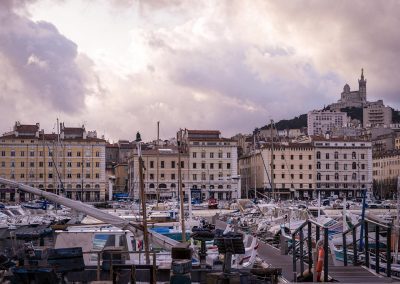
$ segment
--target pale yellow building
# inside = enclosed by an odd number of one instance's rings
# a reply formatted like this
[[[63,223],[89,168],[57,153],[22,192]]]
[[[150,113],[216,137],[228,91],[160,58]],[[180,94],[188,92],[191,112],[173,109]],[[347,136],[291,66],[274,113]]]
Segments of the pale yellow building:
[[[85,127],[74,128],[66,127],[60,123],[60,134],[45,134],[38,123],[34,125],[24,125],[16,122],[13,130],[0,137],[0,176],[7,179],[13,180],[50,192],[62,194],[69,198],[85,201],[104,201],[106,187],[105,164],[105,140],[96,138],[96,132],[86,132]],[[0,199],[6,201],[24,201],[33,197],[8,186],[0,185]]]
[[[158,195],[160,200],[174,198],[178,198],[178,148],[175,146],[167,146],[169,147],[164,147],[149,149],[142,149],[142,157],[144,164],[143,177],[146,196],[146,200],[156,200]],[[139,175],[138,158],[137,151],[134,151],[134,154],[128,159],[129,171],[129,187],[133,192],[133,199],[140,199]],[[188,164],[188,153],[181,153],[181,159],[182,188],[185,190],[188,186],[188,173],[189,169]]]

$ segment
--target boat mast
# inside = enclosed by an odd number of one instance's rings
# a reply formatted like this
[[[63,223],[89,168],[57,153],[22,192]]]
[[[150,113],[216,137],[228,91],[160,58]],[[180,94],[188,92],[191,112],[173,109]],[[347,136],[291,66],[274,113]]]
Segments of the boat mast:
[[[159,129],[160,121],[157,121],[157,137],[156,148],[157,154],[156,161],[157,165],[156,174],[157,178],[156,179],[156,186],[157,204],[157,208],[158,210],[159,196]]]
[[[146,196],[144,191],[143,170],[143,161],[141,153],[141,139],[140,134],[138,131],[136,137],[136,142],[138,157],[139,178],[140,188],[140,193],[142,209],[143,233],[144,244],[145,252],[146,264],[150,264],[149,249],[149,244],[148,233],[147,222],[146,201]]]
[[[400,202],[400,176],[398,176],[397,185],[397,210],[396,217],[395,236],[395,252],[394,263],[398,264],[399,254],[399,234],[400,222],[399,218]]]
[[[271,165],[271,189],[272,199],[275,199],[274,184],[274,156],[273,133],[273,120],[271,119],[270,129],[271,131]]]
[[[257,171],[256,154],[256,132],[255,130],[253,136],[253,140],[254,162],[254,191],[255,195],[254,198],[257,199]]]
[[[178,157],[178,191],[180,195],[180,217],[181,221],[182,239],[182,243],[186,242],[186,235],[184,217],[184,195],[182,187],[182,183],[181,164],[181,159],[182,139],[182,129],[180,129],[177,134]]]

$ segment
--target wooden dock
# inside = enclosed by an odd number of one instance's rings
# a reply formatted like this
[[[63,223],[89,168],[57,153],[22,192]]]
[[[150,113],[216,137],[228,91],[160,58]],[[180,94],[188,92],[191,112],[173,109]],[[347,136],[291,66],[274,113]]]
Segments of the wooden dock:
[[[389,278],[382,275],[378,275],[363,266],[334,266],[333,263],[329,265],[329,276],[338,282],[347,283],[387,283],[396,282],[391,278]],[[295,282],[293,270],[293,257],[290,255],[282,255],[279,249],[261,241],[259,241],[259,245],[257,250],[258,256],[272,267],[282,269],[282,278],[288,282]],[[216,223],[216,228],[225,229],[227,223],[217,220]],[[297,266],[297,272],[300,273],[300,268]],[[305,264],[305,269],[307,269],[309,265]]]

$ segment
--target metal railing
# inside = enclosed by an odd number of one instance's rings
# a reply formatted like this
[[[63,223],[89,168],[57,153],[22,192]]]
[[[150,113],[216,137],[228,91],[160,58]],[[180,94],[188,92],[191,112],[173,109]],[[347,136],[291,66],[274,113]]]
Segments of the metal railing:
[[[353,258],[352,263],[355,265],[363,264],[369,268],[373,265],[376,273],[379,274],[382,270],[386,270],[386,276],[391,278],[391,264],[392,260],[391,251],[391,239],[392,229],[391,225],[380,223],[369,219],[365,219],[344,232],[342,233],[343,243],[343,256],[344,266],[348,266],[348,258],[347,237],[351,232],[352,236],[352,242],[351,242],[353,253]],[[382,256],[380,246],[380,233],[386,233],[386,254]],[[374,249],[370,248],[370,244],[369,229],[372,225],[375,227],[375,236]],[[357,239],[357,227],[364,231],[364,240]],[[380,264],[381,259],[382,260],[386,261],[386,268],[381,269]],[[370,257],[375,256],[375,263],[371,265]],[[364,257],[361,260],[360,255],[362,253]]]
[[[307,220],[291,234],[292,241],[293,267],[293,273],[296,280],[297,274],[297,262],[299,259],[300,271],[302,277],[303,275],[305,263],[307,261],[309,273],[312,273],[313,260],[312,247],[314,242],[313,237],[313,227],[315,227],[315,245],[320,241],[321,233],[321,229],[323,232],[323,237],[324,261],[323,272],[324,270],[324,282],[328,282],[328,274],[329,270],[328,261],[328,228],[323,225],[316,222],[312,220]],[[304,237],[304,230],[307,226],[307,233]],[[305,250],[304,245],[306,241],[307,248]]]

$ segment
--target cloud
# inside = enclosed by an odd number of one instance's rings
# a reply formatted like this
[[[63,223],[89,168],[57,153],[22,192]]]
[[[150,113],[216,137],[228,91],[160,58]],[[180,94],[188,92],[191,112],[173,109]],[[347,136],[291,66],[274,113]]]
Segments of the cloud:
[[[74,23],[54,17],[46,21],[33,21],[10,8],[0,14],[6,28],[0,30],[0,66],[6,71],[0,74],[0,101],[28,120],[48,121],[62,112],[65,122],[78,125],[84,122],[115,140],[119,138],[133,138],[137,130],[141,131],[145,139],[154,139],[156,122],[161,120],[161,137],[173,136],[178,128],[220,129],[225,137],[239,132],[249,132],[273,119],[291,118],[312,109],[320,108],[338,100],[344,84],[349,83],[353,90],[357,88],[357,79],[363,66],[367,81],[368,99],[384,99],[385,103],[400,109],[398,94],[400,69],[397,64],[400,51],[398,1],[264,1],[260,0],[248,1],[164,1],[104,0],[99,2],[82,1],[63,2],[61,14],[67,18],[74,16]],[[83,15],[75,11],[85,11],[90,2],[90,13]],[[18,7],[24,7],[22,2],[6,1]],[[68,30],[68,39],[59,31]],[[10,117],[16,117],[7,107]],[[82,29],[88,34],[82,37]],[[51,5],[53,10],[60,5]],[[85,22],[85,29],[79,28]],[[28,107],[36,104],[42,107]]]
[[[39,104],[65,113],[76,113],[84,109],[85,89],[85,84],[80,68],[77,64],[77,45],[62,35],[53,24],[44,21],[36,22],[16,13],[15,9],[23,8],[23,1],[7,1],[1,4],[8,8],[0,11],[0,21],[2,27],[0,31],[0,53],[2,57],[0,64],[2,70],[5,66],[17,78],[20,84],[14,89],[22,94],[26,100],[33,104]],[[7,96],[13,96],[6,91],[12,87],[7,75],[2,72],[0,79],[6,87],[0,91]]]

